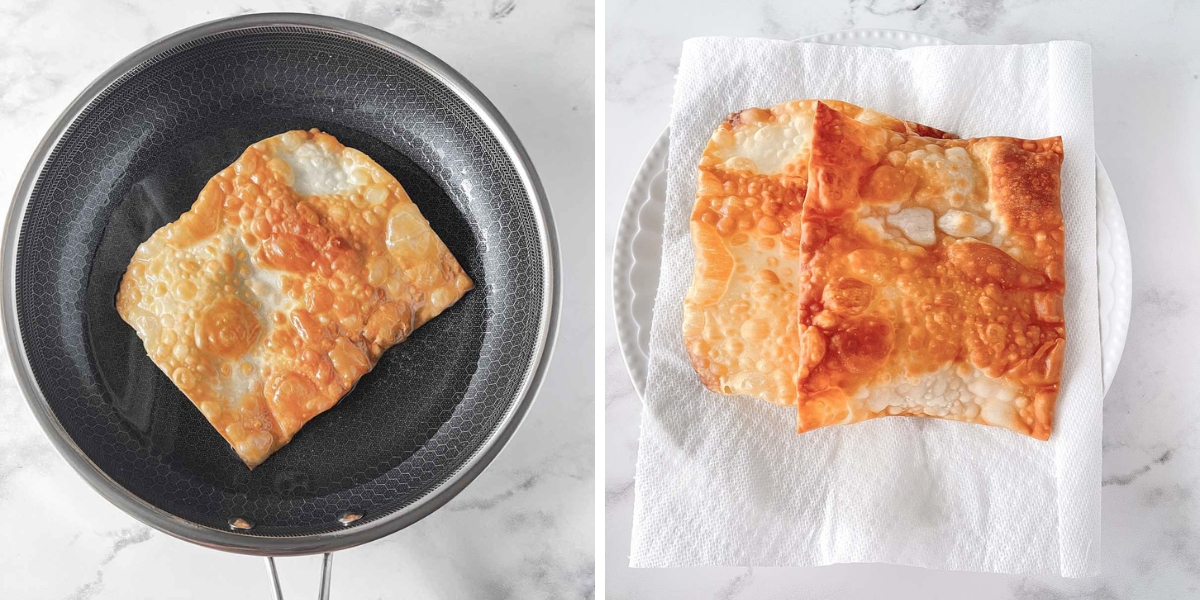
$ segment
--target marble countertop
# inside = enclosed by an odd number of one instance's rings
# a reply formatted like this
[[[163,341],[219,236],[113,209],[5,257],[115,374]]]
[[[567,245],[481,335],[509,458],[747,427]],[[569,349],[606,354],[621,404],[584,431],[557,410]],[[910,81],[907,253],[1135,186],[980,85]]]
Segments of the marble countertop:
[[[234,0],[162,2],[151,0],[16,0],[0,3],[0,132],[0,197],[4,212],[29,155],[61,110],[101,72],[137,48],[179,29],[229,15],[267,11],[315,12],[360,21],[411,40],[448,62],[484,92],[507,118],[533,158],[553,206],[565,273],[591,273],[593,263],[593,213],[574,209],[594,201],[594,7],[587,0],[440,0],[270,1],[247,5]],[[333,598],[591,598],[594,581],[594,432],[591,416],[594,369],[589,352],[562,351],[560,346],[526,422],[491,466],[456,499],[417,524],[379,541],[335,554],[332,591]],[[214,551],[183,542],[146,527],[107,503],[80,479],[46,441],[19,393],[7,356],[0,359],[0,559],[0,598],[83,600],[149,598],[268,598],[271,594],[263,559]],[[584,277],[565,288],[560,336],[592,348],[593,279]],[[315,597],[320,571],[319,556],[278,560],[285,598]]]
[[[1196,597],[1200,591],[1200,401],[1200,369],[1195,368],[1200,346],[1200,278],[1193,277],[1200,248],[1200,107],[1200,6],[1184,3],[1086,2],[1082,0],[1048,3],[1025,0],[858,0],[823,2],[680,0],[653,3],[610,0],[606,16],[606,250],[610,258],[619,213],[638,165],[669,119],[673,81],[682,41],[700,35],[731,35],[790,39],[849,27],[914,30],[962,43],[1029,43],[1060,39],[1083,40],[1093,46],[1096,145],[1121,201],[1131,241],[1134,269],[1133,315],[1123,360],[1104,405],[1103,576],[1083,579],[946,572],[887,565],[839,565],[817,568],[736,568],[628,569],[628,559],[640,404],[620,357],[609,298],[605,328],[606,438],[606,595],[613,600],[661,598],[960,598],[1032,600],[1167,598]]]

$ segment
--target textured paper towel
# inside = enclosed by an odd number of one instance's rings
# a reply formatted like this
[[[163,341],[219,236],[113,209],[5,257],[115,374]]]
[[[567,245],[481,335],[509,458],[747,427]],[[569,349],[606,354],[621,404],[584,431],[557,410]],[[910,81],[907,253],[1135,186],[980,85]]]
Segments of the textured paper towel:
[[[676,83],[672,117],[662,271],[654,313],[650,363],[638,463],[631,565],[637,567],[708,565],[820,565],[838,562],[887,562],[943,569],[1090,576],[1099,565],[1102,390],[1096,270],[1095,176],[1090,47],[1074,41],[1018,46],[939,46],[898,51],[748,39],[705,38],[686,41]],[[1065,218],[1067,350],[1052,439],[1047,443],[997,428],[931,419],[892,417],[796,435],[796,411],[747,397],[726,397],[707,392],[691,368],[681,340],[682,303],[692,275],[693,253],[687,226],[697,181],[696,166],[710,133],[730,112],[802,98],[836,98],[969,137],[1000,135],[1028,138],[1063,136],[1062,203]]]

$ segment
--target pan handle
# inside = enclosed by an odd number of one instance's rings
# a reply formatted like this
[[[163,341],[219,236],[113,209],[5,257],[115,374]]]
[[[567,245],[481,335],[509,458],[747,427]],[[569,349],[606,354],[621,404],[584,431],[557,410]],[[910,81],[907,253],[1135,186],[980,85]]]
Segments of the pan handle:
[[[324,553],[323,558],[321,581],[318,600],[329,600],[330,596],[330,592],[332,568],[332,553]],[[273,557],[268,556],[266,559],[268,572],[272,585],[275,600],[283,600],[282,590],[280,584],[277,570]]]

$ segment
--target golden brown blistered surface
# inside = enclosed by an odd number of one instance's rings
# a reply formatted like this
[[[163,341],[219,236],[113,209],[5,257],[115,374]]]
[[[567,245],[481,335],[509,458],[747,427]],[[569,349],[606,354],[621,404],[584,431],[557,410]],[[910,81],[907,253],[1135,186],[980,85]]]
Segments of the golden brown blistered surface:
[[[706,387],[719,394],[752,395],[777,404],[797,404],[796,379],[799,343],[795,309],[799,274],[800,210],[807,191],[812,127],[817,101],[797,100],[766,109],[751,108],[732,115],[715,130],[699,163],[699,182],[690,225],[696,259],[692,285],[685,300],[683,338],[693,366]],[[950,134],[842,102],[825,101],[849,118],[893,130],[947,138]]]
[[[1062,139],[1026,140],[998,137],[958,140],[930,139],[860,123],[825,106],[816,107],[810,169],[811,183],[802,208],[799,294],[800,364],[798,371],[799,431],[890,415],[928,416],[995,425],[1044,440],[1050,436],[1065,347],[1063,227],[1059,193]]]
[[[369,157],[314,129],[288,132],[251,145],[236,162],[211,178],[188,213],[157,231],[137,249],[116,296],[118,313],[138,332],[151,359],[197,407],[251,469],[287,443],[307,421],[336,404],[379,359],[382,353],[458,300],[474,285],[397,181]]]

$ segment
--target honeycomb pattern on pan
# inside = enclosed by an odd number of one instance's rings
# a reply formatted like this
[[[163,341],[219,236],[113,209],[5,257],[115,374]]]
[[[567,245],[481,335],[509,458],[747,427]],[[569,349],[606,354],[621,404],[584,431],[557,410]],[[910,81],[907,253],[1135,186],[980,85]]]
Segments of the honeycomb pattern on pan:
[[[249,536],[296,536],[341,529],[335,518],[345,511],[366,513],[355,527],[405,507],[454,475],[475,453],[517,401],[520,388],[533,369],[545,294],[539,225],[518,174],[501,144],[466,104],[435,79],[396,55],[356,39],[306,27],[258,27],[206,37],[150,59],[108,87],[75,121],[52,152],[35,185],[21,229],[16,268],[18,322],[35,379],[57,419],[84,453],[118,483],[155,507],[205,526],[226,531],[229,517],[242,517],[256,524]],[[139,242],[188,208],[205,182],[255,141],[289,129],[319,127],[371,156],[396,176],[477,285],[463,300],[384,355],[379,365],[335,408],[311,422],[290,444],[254,471],[247,470],[201,415],[150,361],[131,328],[121,322],[112,304],[118,280]]]

